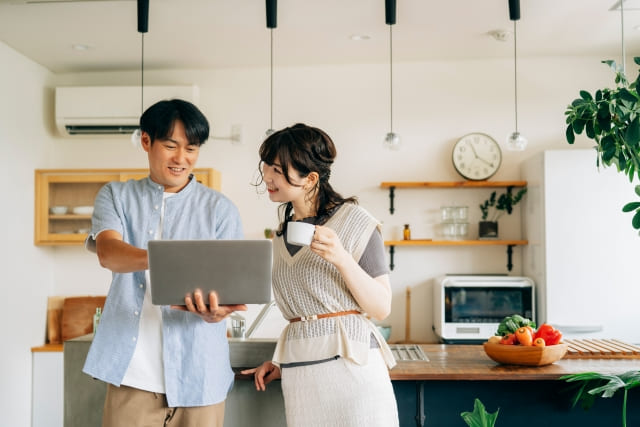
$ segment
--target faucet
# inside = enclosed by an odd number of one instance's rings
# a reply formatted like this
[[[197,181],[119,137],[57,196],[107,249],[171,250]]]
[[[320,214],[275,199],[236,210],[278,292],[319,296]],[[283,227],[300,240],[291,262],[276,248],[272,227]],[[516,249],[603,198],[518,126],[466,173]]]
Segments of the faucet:
[[[230,317],[231,319],[231,336],[234,338],[238,338],[245,339],[245,318],[241,315],[236,313],[232,313]]]
[[[275,304],[275,300],[271,300],[269,303],[265,304],[259,313],[256,318],[252,323],[247,331],[245,336],[247,339],[251,337],[255,330],[259,327],[266,317],[270,310]]]

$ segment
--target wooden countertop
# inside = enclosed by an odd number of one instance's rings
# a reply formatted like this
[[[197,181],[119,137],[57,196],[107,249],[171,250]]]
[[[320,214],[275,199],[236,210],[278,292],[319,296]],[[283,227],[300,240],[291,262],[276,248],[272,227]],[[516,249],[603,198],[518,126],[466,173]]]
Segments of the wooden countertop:
[[[39,346],[31,347],[31,351],[32,353],[39,352],[62,352],[63,350],[63,344],[45,344],[41,346]]]
[[[500,365],[489,358],[481,345],[422,344],[420,346],[429,360],[428,362],[399,362],[390,372],[391,380],[438,380],[442,381],[453,380],[491,381],[500,380],[555,380],[564,375],[586,372],[593,372],[619,374],[633,370],[640,370],[640,358],[612,359],[604,359],[592,358],[588,359],[564,358],[550,365],[537,367],[506,365]],[[63,345],[48,345],[32,348],[31,352],[54,351],[63,351]],[[233,368],[236,373],[236,379],[253,380],[253,376],[239,374],[239,368]],[[75,339],[79,341],[90,341],[92,334]]]
[[[593,372],[617,374],[640,369],[640,359],[562,359],[550,365],[537,367],[506,365],[500,365],[489,358],[484,351],[482,345],[458,345],[426,344],[420,346],[425,354],[429,358],[429,362],[399,362],[390,372],[391,380],[483,380],[487,381],[502,380],[555,380],[564,375],[586,372]]]

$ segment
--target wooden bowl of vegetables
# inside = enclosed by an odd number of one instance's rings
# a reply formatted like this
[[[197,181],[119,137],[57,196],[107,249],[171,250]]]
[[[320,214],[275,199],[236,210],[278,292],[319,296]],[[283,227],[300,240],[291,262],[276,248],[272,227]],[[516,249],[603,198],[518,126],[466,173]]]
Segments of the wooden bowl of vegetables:
[[[497,343],[485,342],[483,345],[486,354],[493,360],[502,364],[506,364],[532,366],[542,366],[551,364],[564,357],[568,349],[568,345],[563,343],[542,347],[534,346],[526,346],[517,344],[513,345],[508,345]]]
[[[536,331],[535,323],[518,315],[505,317],[500,324],[495,336],[491,337],[483,346],[486,354],[497,363],[530,366],[542,366],[551,364],[564,357],[568,349],[568,345],[561,342],[562,333],[547,324],[542,324]]]

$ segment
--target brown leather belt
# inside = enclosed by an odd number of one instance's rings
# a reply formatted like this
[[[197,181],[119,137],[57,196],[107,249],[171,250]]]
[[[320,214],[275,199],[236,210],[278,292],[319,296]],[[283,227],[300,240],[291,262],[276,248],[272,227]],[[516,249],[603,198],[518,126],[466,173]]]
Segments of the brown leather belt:
[[[346,311],[330,313],[327,313],[314,315],[298,317],[289,319],[290,324],[291,323],[302,321],[306,321],[315,320],[323,318],[335,317],[340,316],[355,314],[362,314],[357,310],[350,310]]]

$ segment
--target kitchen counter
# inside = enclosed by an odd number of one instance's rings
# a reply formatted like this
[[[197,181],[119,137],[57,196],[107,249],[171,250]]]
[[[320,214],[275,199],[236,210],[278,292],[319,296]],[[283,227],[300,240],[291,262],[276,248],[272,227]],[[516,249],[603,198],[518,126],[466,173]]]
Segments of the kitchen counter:
[[[563,359],[550,365],[536,367],[505,365],[498,364],[488,357],[485,353],[482,345],[460,345],[426,344],[420,346],[430,362],[399,362],[390,373],[392,380],[433,380],[437,381],[454,380],[490,381],[503,380],[509,381],[556,380],[564,375],[593,371],[603,373],[619,374],[627,371],[640,369],[640,359]]]
[[[420,346],[429,362],[400,362],[390,372],[398,405],[401,426],[454,426],[464,424],[459,413],[473,410],[474,399],[479,398],[491,413],[500,408],[497,425],[539,426],[540,416],[545,420],[544,425],[555,426],[577,425],[588,426],[619,425],[622,405],[620,393],[610,399],[597,399],[593,408],[587,412],[570,404],[573,393],[566,382],[557,380],[563,375],[591,371],[616,374],[640,369],[640,359],[564,359],[548,366],[534,367],[499,365],[486,355],[481,345],[459,345],[425,344]],[[65,427],[90,425],[100,420],[105,385],[80,372],[93,335],[89,335],[66,342],[64,347],[65,403]],[[279,426],[284,425],[284,405],[279,381],[270,384],[266,392],[256,392],[250,377],[237,372],[244,367],[233,364],[237,382],[227,400],[225,427],[250,425]],[[629,391],[627,425],[640,425],[640,395],[637,388]],[[266,340],[254,342],[268,352]],[[250,404],[252,411],[245,410]]]
[[[502,365],[495,362],[486,355],[482,345],[449,345],[429,344],[420,346],[430,362],[399,362],[390,373],[398,406],[401,426],[454,426],[463,425],[460,414],[467,411],[472,412],[475,398],[480,399],[489,413],[499,412],[496,425],[527,427],[580,425],[597,427],[621,425],[622,401],[622,391],[610,398],[596,398],[593,407],[587,411],[579,407],[572,408],[571,403],[577,386],[558,379],[564,375],[586,372],[618,374],[633,370],[640,370],[640,359],[563,359],[550,365],[537,367]],[[627,425],[640,425],[640,389],[629,390],[627,406]]]

